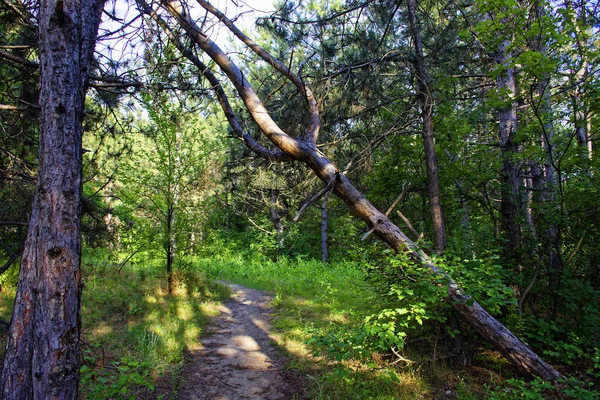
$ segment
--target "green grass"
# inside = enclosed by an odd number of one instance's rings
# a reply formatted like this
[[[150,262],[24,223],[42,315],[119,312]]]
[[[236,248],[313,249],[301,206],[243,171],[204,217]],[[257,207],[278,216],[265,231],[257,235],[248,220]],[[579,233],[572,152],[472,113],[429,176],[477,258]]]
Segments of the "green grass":
[[[134,395],[138,398],[160,386],[159,392],[169,393],[176,392],[179,384],[178,374],[184,359],[184,353],[187,348],[194,345],[204,330],[209,316],[217,315],[216,306],[219,300],[228,295],[227,290],[204,277],[199,271],[189,268],[175,272],[173,294],[169,295],[166,289],[166,280],[160,262],[139,261],[119,270],[117,263],[107,262],[107,253],[95,255],[88,252],[83,261],[84,287],[82,302],[83,328],[82,336],[85,364],[82,370],[81,392],[86,398],[97,399]]]
[[[541,382],[515,379],[502,367],[489,369],[489,365],[506,365],[495,351],[480,352],[475,364],[464,368],[450,368],[431,357],[430,342],[404,349],[402,355],[413,362],[397,362],[386,352],[379,353],[368,348],[362,349],[362,342],[358,339],[366,316],[379,312],[386,306],[365,281],[365,273],[359,263],[344,262],[325,265],[316,260],[284,259],[277,262],[257,258],[253,260],[232,256],[194,259],[179,267],[175,275],[175,291],[168,295],[161,260],[148,261],[149,256],[140,256],[121,268],[120,260],[125,256],[104,251],[86,251],[83,257],[82,342],[83,363],[80,395],[87,399],[155,398],[159,397],[174,398],[182,383],[179,375],[186,349],[196,344],[210,317],[217,314],[216,305],[229,294],[227,290],[213,281],[221,279],[268,291],[274,295],[274,340],[290,356],[291,366],[306,378],[309,399],[426,399],[444,397],[447,390],[464,399],[487,398],[508,399],[511,394],[524,393],[527,398],[584,398],[594,400],[600,398],[586,382],[572,382],[559,392]],[[13,267],[9,272],[0,276],[0,318],[9,321],[15,292],[17,268]],[[0,336],[0,352],[4,349],[5,336]]]
[[[4,324],[0,324],[0,361],[4,356],[7,331],[8,327],[4,323],[8,324],[10,320],[12,313],[16,291],[16,287],[18,278],[19,263],[15,262],[4,274],[0,275],[0,318]]]
[[[308,344],[313,337],[320,337],[333,332],[350,332],[362,323],[364,317],[379,311],[382,306],[378,301],[376,295],[365,282],[362,267],[356,263],[334,263],[327,265],[315,260],[296,260],[284,259],[277,262],[262,260],[255,261],[231,258],[198,260],[194,263],[216,279],[222,279],[271,292],[274,296],[273,304],[275,311],[273,324],[277,344],[286,350],[292,359],[292,367],[308,378],[310,399],[414,399],[427,394],[430,388],[425,379],[410,366],[404,368],[392,367],[381,355],[374,353],[367,359],[358,360],[350,358],[336,359],[339,354],[330,354],[315,343]]]
[[[80,392],[82,397],[88,399],[155,398],[160,394],[166,394],[170,399],[180,386],[179,375],[186,349],[196,344],[210,317],[216,315],[218,302],[228,295],[228,290],[204,277],[199,270],[188,268],[178,271],[174,277],[175,287],[172,295],[167,294],[166,281],[160,261],[151,262],[140,260],[119,270],[120,264],[115,256],[105,251],[86,250],[82,260],[83,280],[81,349],[83,358]],[[0,277],[0,318],[5,321],[10,320],[16,287],[16,274],[18,265]],[[0,330],[0,351],[4,351],[6,336],[5,330]]]

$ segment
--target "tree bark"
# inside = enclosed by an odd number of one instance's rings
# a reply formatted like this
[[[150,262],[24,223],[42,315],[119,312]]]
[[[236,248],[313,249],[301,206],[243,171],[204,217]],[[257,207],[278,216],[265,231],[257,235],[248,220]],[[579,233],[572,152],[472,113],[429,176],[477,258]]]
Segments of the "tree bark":
[[[496,60],[498,67],[502,69],[497,78],[497,86],[506,104],[499,110],[499,132],[502,163],[501,170],[501,222],[505,239],[504,250],[505,257],[516,264],[521,263],[521,228],[519,220],[521,213],[520,169],[516,159],[519,153],[519,145],[513,140],[517,130],[517,103],[515,99],[516,91],[515,69],[509,65],[511,56],[507,49],[510,43],[509,41],[503,41],[496,52]]]
[[[573,92],[571,96],[573,111],[575,134],[578,145],[583,154],[592,159],[593,149],[591,138],[589,137],[591,125],[591,116],[586,106],[585,95],[581,88],[582,84],[575,84]],[[588,45],[582,39],[583,33],[580,27],[580,21],[586,22],[586,9],[582,2],[579,13],[574,8],[571,0],[566,0],[565,5],[567,12],[575,31],[575,39],[577,49],[582,61],[573,78],[574,83],[583,82],[589,78],[589,57],[587,51]]]
[[[552,104],[550,94],[550,80],[547,73],[543,73],[537,85],[538,102],[534,109],[539,121],[542,134],[540,138],[541,145],[546,154],[543,167],[543,182],[541,186],[541,207],[537,208],[541,210],[539,221],[542,225],[540,230],[542,239],[542,247],[547,259],[550,285],[553,290],[559,289],[562,272],[562,264],[559,252],[561,245],[558,225],[555,221],[561,212],[557,202],[557,189],[560,185],[559,176],[559,163],[556,158],[554,147],[554,138],[555,134]],[[547,56],[547,38],[541,33],[536,50],[545,57]],[[542,26],[545,13],[544,6],[538,2],[535,6],[535,14],[537,22]]]
[[[469,324],[501,351],[504,356],[510,361],[524,374],[540,376],[545,379],[553,381],[561,377],[560,373],[540,359],[531,349],[481,307],[474,299],[462,291],[450,276],[433,263],[429,256],[425,253],[367,199],[350,181],[316,146],[316,135],[309,134],[296,138],[287,135],[273,120],[250,84],[235,63],[230,59],[225,54],[190,18],[180,2],[165,0],[163,5],[186,31],[189,38],[209,56],[223,71],[234,86],[250,114],[265,136],[278,148],[291,158],[303,162],[330,188],[344,201],[353,212],[371,228],[378,237],[396,251],[405,253],[415,261],[428,267],[432,274],[444,279],[447,285],[448,300]],[[270,55],[264,56],[264,51],[238,30],[230,29],[233,33],[264,59],[277,69]],[[312,124],[319,124],[310,108],[311,92],[306,88],[299,86],[306,95]],[[227,25],[233,24],[221,14],[215,14]],[[288,68],[280,72],[285,76],[294,75]]]
[[[98,0],[84,0],[80,2],[71,0],[57,1],[41,1],[39,15],[40,89],[39,103],[40,112],[39,169],[28,233],[22,258],[17,291],[0,382],[0,397],[7,399],[76,399],[79,380],[79,348],[81,279],[80,264],[81,255],[80,234],[82,148],[82,120],[88,71],[101,14],[103,2]]]
[[[329,263],[330,261],[329,245],[328,234],[328,212],[329,192],[323,196],[321,206],[321,241],[322,263]]]
[[[174,231],[175,213],[174,207],[172,204],[167,211],[166,229],[165,242],[166,262],[167,284],[167,289],[169,294],[172,294],[173,267],[173,262],[175,257],[176,245],[176,240]]]
[[[283,249],[283,237],[284,227],[282,221],[283,217],[280,213],[280,207],[278,199],[278,191],[275,189],[271,189],[271,207],[270,212],[271,220],[274,226],[275,230],[275,236],[276,244],[278,252],[281,252]]]
[[[411,31],[416,55],[413,63],[417,74],[417,85],[418,95],[423,123],[423,139],[426,164],[429,203],[432,219],[434,234],[434,246],[435,252],[439,254],[445,252],[447,241],[443,211],[441,205],[441,199],[439,179],[437,159],[435,151],[433,120],[433,100],[429,86],[426,68],[424,60],[423,47],[416,16],[416,0],[408,0],[407,5]]]

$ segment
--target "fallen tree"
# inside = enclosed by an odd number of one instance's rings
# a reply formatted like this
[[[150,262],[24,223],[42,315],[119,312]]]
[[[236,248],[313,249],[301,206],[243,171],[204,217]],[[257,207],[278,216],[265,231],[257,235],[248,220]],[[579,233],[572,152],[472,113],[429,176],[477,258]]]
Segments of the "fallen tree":
[[[185,46],[171,30],[169,25],[158,9],[153,9],[143,0],[137,0],[142,12],[153,18],[161,28],[169,34],[182,54],[198,67],[199,71],[211,84],[230,124],[237,137],[256,153],[273,161],[295,160],[304,163],[325,183],[326,187],[340,197],[357,216],[367,224],[370,230],[395,251],[405,253],[415,261],[428,267],[431,272],[445,281],[447,286],[448,301],[479,334],[491,343],[523,374],[539,376],[551,382],[560,378],[562,374],[544,361],[508,329],[485,310],[469,295],[463,291],[451,277],[434,263],[431,258],[369,201],[334,164],[316,147],[320,125],[320,118],[316,99],[309,87],[283,63],[264,50],[243,33],[220,11],[204,0],[197,0],[198,4],[222,23],[243,43],[280,74],[289,80],[305,98],[308,112],[308,127],[302,135],[292,137],[282,130],[272,118],[263,103],[238,67],[202,30],[191,17],[187,5],[178,1],[162,0],[161,6],[185,31],[190,41],[212,59],[226,75],[250,114],[264,135],[274,144],[276,148],[267,148],[259,144],[243,129],[231,107],[220,82],[209,68],[199,60],[191,49]]]

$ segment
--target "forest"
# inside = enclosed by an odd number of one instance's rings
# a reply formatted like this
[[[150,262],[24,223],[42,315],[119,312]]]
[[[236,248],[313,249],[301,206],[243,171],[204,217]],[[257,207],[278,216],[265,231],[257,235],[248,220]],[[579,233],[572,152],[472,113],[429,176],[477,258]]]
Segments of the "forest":
[[[600,3],[593,0],[279,0],[251,6],[242,1],[170,0],[3,0],[0,6],[0,346],[0,397],[6,399],[185,399],[191,385],[188,371],[195,350],[241,286],[268,293],[272,342],[295,389],[279,399],[600,399],[600,187],[598,143],[600,132]]]

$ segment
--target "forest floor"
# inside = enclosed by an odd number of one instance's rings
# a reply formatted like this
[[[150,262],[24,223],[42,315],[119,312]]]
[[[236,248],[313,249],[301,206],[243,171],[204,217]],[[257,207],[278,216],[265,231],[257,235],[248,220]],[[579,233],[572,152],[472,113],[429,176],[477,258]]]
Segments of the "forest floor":
[[[268,400],[302,398],[303,386],[302,379],[294,371],[287,368],[288,360],[281,349],[273,342],[270,332],[271,311],[269,304],[272,298],[264,292],[232,283],[222,282],[233,291],[231,299],[223,302],[219,308],[220,314],[210,325],[208,332],[201,338],[198,345],[188,350],[187,359],[181,375],[179,398],[183,400],[202,399],[228,400],[249,399],[263,399]]]

